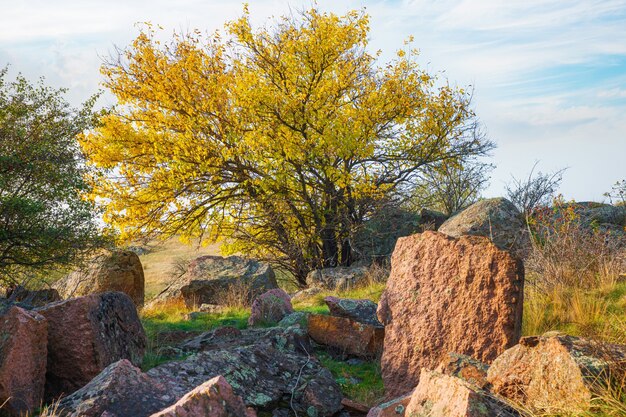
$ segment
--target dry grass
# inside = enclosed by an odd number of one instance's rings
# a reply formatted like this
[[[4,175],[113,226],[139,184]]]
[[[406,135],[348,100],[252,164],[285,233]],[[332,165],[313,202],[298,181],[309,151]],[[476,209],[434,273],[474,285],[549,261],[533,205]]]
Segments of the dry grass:
[[[248,309],[251,307],[252,295],[252,290],[249,284],[239,279],[237,282],[231,285],[219,294],[219,297],[223,306],[234,309]]]
[[[626,240],[622,234],[583,224],[581,218],[572,208],[557,206],[556,210],[539,211],[531,223],[533,234],[533,245],[530,255],[525,261],[527,272],[527,282],[542,291],[549,292],[555,289],[568,288],[594,289],[616,285],[622,272],[626,271]]]
[[[148,252],[139,256],[144,268],[146,299],[150,299],[163,290],[171,279],[173,268],[182,262],[206,255],[220,255],[219,244],[215,244],[205,247],[200,247],[194,244],[188,245],[181,242],[175,238],[164,241],[150,243],[148,246]]]

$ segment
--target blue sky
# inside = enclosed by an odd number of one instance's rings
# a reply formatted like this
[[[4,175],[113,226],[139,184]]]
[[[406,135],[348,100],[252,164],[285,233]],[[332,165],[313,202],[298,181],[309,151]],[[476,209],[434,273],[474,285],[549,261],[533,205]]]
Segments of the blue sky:
[[[487,196],[500,195],[511,175],[522,176],[539,160],[539,170],[548,171],[568,167],[561,189],[565,197],[580,200],[599,200],[615,181],[626,177],[626,0],[438,0],[338,1],[318,0],[318,8],[338,12],[364,7],[371,16],[371,48],[383,50],[383,59],[390,57],[409,35],[415,35],[415,45],[421,50],[420,63],[431,71],[441,71],[454,84],[474,87],[475,108],[489,136],[498,146],[493,155],[496,166]],[[241,14],[242,2],[209,0],[20,0],[0,0],[0,67],[9,64],[12,76],[19,72],[32,79],[44,76],[49,84],[70,88],[68,98],[77,105],[99,89],[101,57],[106,57],[114,46],[126,46],[137,34],[135,22],[151,21],[171,30],[201,29],[211,32]],[[256,23],[261,24],[268,18],[313,5],[311,1],[260,0],[248,2]],[[112,104],[109,97],[102,104]]]

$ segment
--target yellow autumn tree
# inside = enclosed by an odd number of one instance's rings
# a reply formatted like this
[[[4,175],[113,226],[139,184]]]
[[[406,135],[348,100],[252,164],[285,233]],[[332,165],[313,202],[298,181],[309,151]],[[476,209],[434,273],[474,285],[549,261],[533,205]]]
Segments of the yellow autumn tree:
[[[226,252],[242,252],[274,263],[291,272],[301,285],[310,269],[351,263],[354,251],[350,244],[351,233],[380,207],[407,194],[425,166],[455,164],[467,156],[482,154],[492,146],[481,134],[466,91],[448,86],[418,67],[415,53],[407,43],[392,61],[381,65],[379,55],[368,52],[369,16],[356,10],[341,16],[313,9],[275,20],[263,28],[252,28],[246,7],[241,18],[225,25],[225,32],[204,36],[199,32],[176,34],[166,44],[157,40],[159,32],[147,25],[132,44],[102,66],[106,86],[117,98],[118,104],[101,119],[100,127],[80,138],[83,149],[100,174],[93,179],[95,195],[106,207],[106,221],[120,229],[122,239],[177,235],[209,241],[224,237]]]

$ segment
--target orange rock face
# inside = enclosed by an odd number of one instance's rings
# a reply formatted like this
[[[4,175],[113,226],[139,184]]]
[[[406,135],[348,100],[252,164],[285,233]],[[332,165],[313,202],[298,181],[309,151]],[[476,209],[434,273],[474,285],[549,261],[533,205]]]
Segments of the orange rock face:
[[[46,367],[47,323],[44,317],[36,313],[27,311],[17,306],[12,306],[0,318],[0,401],[1,407],[0,414],[5,413],[12,416],[29,414],[39,407],[43,397]]]
[[[409,393],[379,405],[375,407],[371,408],[366,417],[400,417],[405,416],[406,408],[411,398],[412,392]]]
[[[591,340],[564,335],[551,335],[547,334],[541,337],[524,337],[519,344],[505,352],[496,359],[488,371],[487,378],[492,385],[492,391],[541,414],[577,414],[590,410],[594,389],[605,382],[608,377],[617,377],[610,364],[626,363],[626,346],[600,343]]]
[[[151,416],[152,417],[196,417],[201,416],[224,417],[256,417],[254,410],[246,408],[241,397],[234,394],[232,388],[222,376],[217,376],[202,384],[182,397],[177,403],[166,409]]]
[[[523,263],[509,253],[498,248],[485,237],[465,236],[455,239],[436,232],[425,232],[399,239],[392,257],[392,270],[377,311],[379,320],[386,326],[381,366],[387,397],[392,398],[412,390],[419,382],[421,368],[435,369],[449,352],[467,355],[488,364],[508,348],[516,344],[520,337],[523,300]]]
[[[318,343],[336,348],[347,354],[365,357],[373,357],[379,355],[382,350],[384,335],[384,328],[356,322],[347,318],[316,314],[311,314],[308,320],[308,332],[310,337]]]
[[[405,412],[405,416],[411,417],[415,416],[442,417],[489,417],[493,416],[504,417],[515,417],[519,414],[502,402],[488,393],[480,390],[476,387],[458,378],[423,369],[421,373],[419,385],[415,388]]]

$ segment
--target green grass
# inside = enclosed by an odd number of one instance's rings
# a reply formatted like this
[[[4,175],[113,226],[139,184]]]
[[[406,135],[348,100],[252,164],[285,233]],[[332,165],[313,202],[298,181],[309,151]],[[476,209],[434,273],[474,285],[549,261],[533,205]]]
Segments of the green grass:
[[[186,319],[185,316],[190,310],[182,304],[170,304],[142,312],[141,320],[148,340],[147,348],[142,365],[144,371],[176,358],[161,354],[163,346],[159,343],[159,335],[170,332],[186,332],[199,334],[223,326],[230,326],[242,329],[246,328],[250,313],[248,309],[227,308],[224,312],[210,314],[191,320]]]
[[[379,361],[364,361],[351,365],[344,361],[338,360],[330,356],[327,352],[321,350],[316,352],[316,356],[325,367],[329,369],[340,386],[344,396],[353,400],[364,404],[370,406],[377,404],[382,398],[384,393],[384,389],[380,371],[380,366]]]
[[[343,291],[322,290],[321,292],[305,299],[300,299],[293,302],[294,308],[318,313],[329,312],[323,298],[329,296],[334,296],[342,298],[363,299],[368,299],[377,303],[380,299],[385,287],[385,282],[372,282],[367,285]]]

